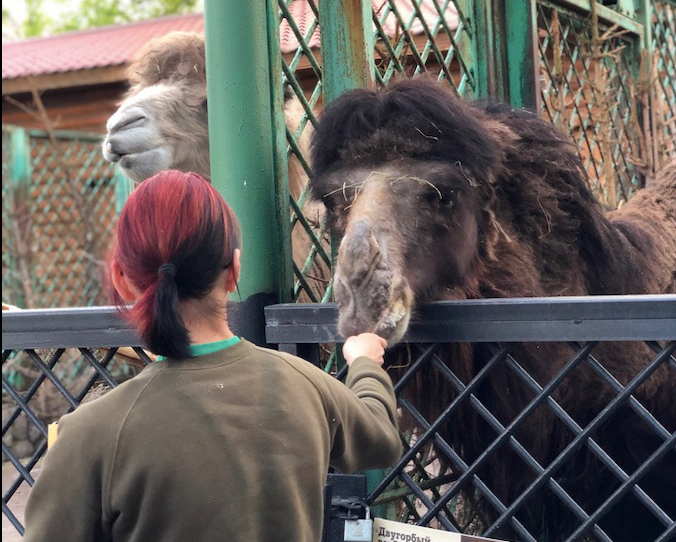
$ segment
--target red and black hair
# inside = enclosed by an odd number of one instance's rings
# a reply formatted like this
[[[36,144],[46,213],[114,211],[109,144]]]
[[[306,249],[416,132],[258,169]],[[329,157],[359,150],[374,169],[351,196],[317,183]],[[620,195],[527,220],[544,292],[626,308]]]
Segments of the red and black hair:
[[[212,185],[197,174],[170,170],[157,174],[140,184],[131,194],[123,209],[118,222],[116,240],[112,256],[128,280],[143,293],[127,313],[150,350],[154,353],[173,358],[185,358],[188,354],[189,336],[179,311],[179,301],[204,298],[213,288],[222,271],[232,265],[235,249],[240,247],[241,237],[237,218],[222,197]],[[118,293],[114,293],[115,302],[120,306],[125,305]]]

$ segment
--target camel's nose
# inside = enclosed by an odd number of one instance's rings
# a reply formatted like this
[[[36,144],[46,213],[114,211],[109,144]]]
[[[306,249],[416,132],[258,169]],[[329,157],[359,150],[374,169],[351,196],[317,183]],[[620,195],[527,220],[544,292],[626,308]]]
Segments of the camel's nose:
[[[368,283],[376,267],[381,262],[381,250],[372,232],[371,226],[368,220],[363,219],[354,223],[345,236],[339,249],[338,264],[344,277],[354,286],[364,285]]]
[[[110,118],[107,124],[107,128],[109,136],[115,133],[135,128],[142,127],[147,121],[147,115],[139,108],[134,107],[126,110],[120,110]]]

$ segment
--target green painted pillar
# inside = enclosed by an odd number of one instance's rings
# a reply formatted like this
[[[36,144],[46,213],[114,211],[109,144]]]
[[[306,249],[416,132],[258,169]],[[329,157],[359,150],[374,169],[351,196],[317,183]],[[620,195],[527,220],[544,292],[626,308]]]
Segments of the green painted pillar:
[[[264,306],[278,301],[286,280],[285,271],[291,262],[285,256],[288,233],[278,212],[276,183],[278,124],[273,114],[272,85],[270,51],[273,47],[279,48],[279,43],[272,44],[268,26],[268,2],[233,0],[205,0],[205,23],[208,107],[212,182],[230,205],[239,219],[243,235],[242,270],[239,286],[241,301],[229,320],[234,331],[259,344],[264,343]]]
[[[370,1],[354,0],[321,0],[318,5],[321,34],[321,46],[324,104],[328,104],[347,90],[357,88],[372,87],[374,78],[372,15],[372,6]],[[385,468],[365,471],[368,492],[377,486],[387,473]],[[379,504],[373,511],[376,516],[394,518],[395,510]],[[335,261],[338,243],[332,238],[333,257]]]
[[[7,286],[7,301],[22,308],[34,308],[35,301],[33,293],[34,282],[31,225],[30,216],[31,212],[30,195],[32,168],[29,133],[23,128],[15,126],[3,127],[3,131],[8,130],[9,185],[7,196],[3,195],[3,213],[7,212],[11,226],[10,237],[11,249],[8,256],[13,273],[7,273],[8,283],[3,280],[3,292]]]
[[[347,90],[372,86],[374,78],[372,16],[371,1],[355,0],[323,0],[318,4],[321,33],[321,47],[324,103],[328,104]]]
[[[476,87],[476,98],[483,99],[489,98],[507,101],[508,97],[506,66],[506,44],[504,34],[504,17],[503,0],[473,0],[474,36],[474,51]],[[523,0],[511,0],[519,2]]]
[[[537,110],[539,106],[539,67],[538,63],[536,5],[535,0],[474,0],[475,36],[475,71],[477,82],[477,97],[495,99],[509,103],[517,107],[524,107]]]
[[[505,15],[506,59],[508,82],[507,86],[509,101],[513,106],[527,108],[539,112],[541,105],[539,64],[538,59],[537,8],[535,0],[511,0],[504,3]]]

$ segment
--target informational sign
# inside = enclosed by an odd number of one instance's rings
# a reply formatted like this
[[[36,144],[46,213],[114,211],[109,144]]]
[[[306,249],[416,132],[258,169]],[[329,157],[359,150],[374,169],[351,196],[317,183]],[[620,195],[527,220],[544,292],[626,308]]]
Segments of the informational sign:
[[[413,525],[376,518],[373,521],[373,542],[502,542],[483,537],[454,533]]]

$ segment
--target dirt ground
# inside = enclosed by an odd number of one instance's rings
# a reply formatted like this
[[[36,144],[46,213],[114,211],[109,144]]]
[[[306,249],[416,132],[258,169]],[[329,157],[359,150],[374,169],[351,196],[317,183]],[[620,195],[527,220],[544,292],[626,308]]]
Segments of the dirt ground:
[[[26,502],[30,492],[30,488],[24,481],[19,488],[9,501],[8,506],[11,511],[19,520],[23,525],[24,514]],[[23,538],[3,513],[2,518],[2,542],[20,542]],[[2,490],[3,496],[14,481],[17,475],[17,470],[8,462],[4,462],[2,468]],[[35,468],[32,473],[35,478],[39,473],[39,468]]]

